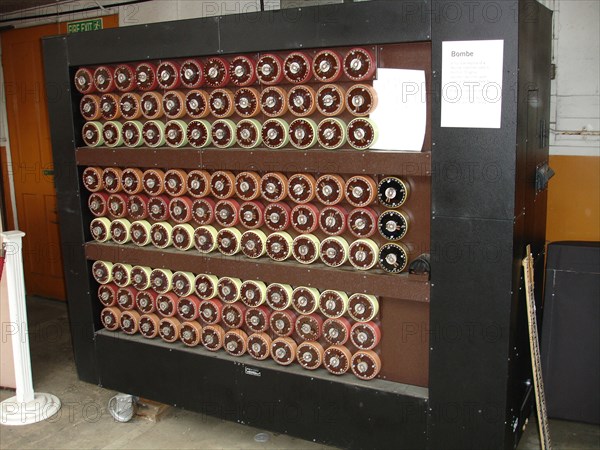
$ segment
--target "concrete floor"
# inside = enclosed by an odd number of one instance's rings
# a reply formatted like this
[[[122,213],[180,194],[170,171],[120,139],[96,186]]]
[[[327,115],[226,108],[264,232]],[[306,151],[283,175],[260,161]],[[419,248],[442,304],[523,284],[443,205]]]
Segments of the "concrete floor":
[[[269,440],[265,443],[255,442],[254,436],[263,430],[224,421],[200,414],[173,408],[157,424],[139,418],[125,424],[115,423],[105,407],[113,392],[79,381],[76,375],[67,323],[66,304],[41,299],[29,298],[28,305],[33,372],[36,391],[53,393],[61,399],[63,407],[60,413],[48,421],[25,427],[0,427],[0,449],[19,448],[74,448],[78,449],[99,448],[142,448],[263,449],[316,449],[328,447],[282,435],[269,434]],[[555,449],[600,449],[600,427],[591,425],[552,420],[551,433]],[[540,448],[536,425],[530,420],[530,425],[519,445],[518,450],[531,450]],[[8,390],[0,390],[0,401],[15,394]]]

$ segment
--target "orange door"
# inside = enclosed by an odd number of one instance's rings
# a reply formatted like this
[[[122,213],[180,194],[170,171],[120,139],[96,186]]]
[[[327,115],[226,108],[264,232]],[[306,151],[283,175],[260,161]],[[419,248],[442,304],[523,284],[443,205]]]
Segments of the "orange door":
[[[13,174],[19,228],[26,233],[23,250],[26,288],[28,294],[64,300],[65,292],[54,184],[52,154],[46,102],[41,43],[41,37],[63,33],[65,24],[52,24],[42,26],[12,30],[3,33],[1,38],[8,125],[12,162],[12,167],[8,168]],[[104,27],[117,26],[118,22],[117,16],[104,17]],[[4,177],[5,190],[8,191],[7,181]]]

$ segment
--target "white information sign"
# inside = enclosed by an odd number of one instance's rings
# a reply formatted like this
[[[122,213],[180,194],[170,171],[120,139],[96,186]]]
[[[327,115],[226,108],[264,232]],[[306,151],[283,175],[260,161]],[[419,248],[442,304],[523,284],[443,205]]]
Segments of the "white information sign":
[[[468,128],[501,128],[502,94],[504,40],[480,40],[478,41],[443,41],[442,46],[442,86],[441,127]]]

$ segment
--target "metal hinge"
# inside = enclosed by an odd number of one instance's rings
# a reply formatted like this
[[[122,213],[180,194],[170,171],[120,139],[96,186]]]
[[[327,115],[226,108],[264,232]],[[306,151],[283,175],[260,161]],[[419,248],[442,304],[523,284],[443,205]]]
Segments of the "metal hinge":
[[[556,64],[551,64],[550,71],[550,78],[551,80],[555,80],[556,78],[556,74],[557,68]]]

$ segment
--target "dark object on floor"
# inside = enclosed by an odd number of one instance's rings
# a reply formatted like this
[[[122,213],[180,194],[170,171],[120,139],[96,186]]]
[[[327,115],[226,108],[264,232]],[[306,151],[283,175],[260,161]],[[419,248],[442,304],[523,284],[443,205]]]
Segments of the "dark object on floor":
[[[546,268],[545,301],[542,336],[542,365],[549,417],[600,424],[600,388],[598,382],[600,378],[600,289],[600,242],[556,242],[549,245]]]

